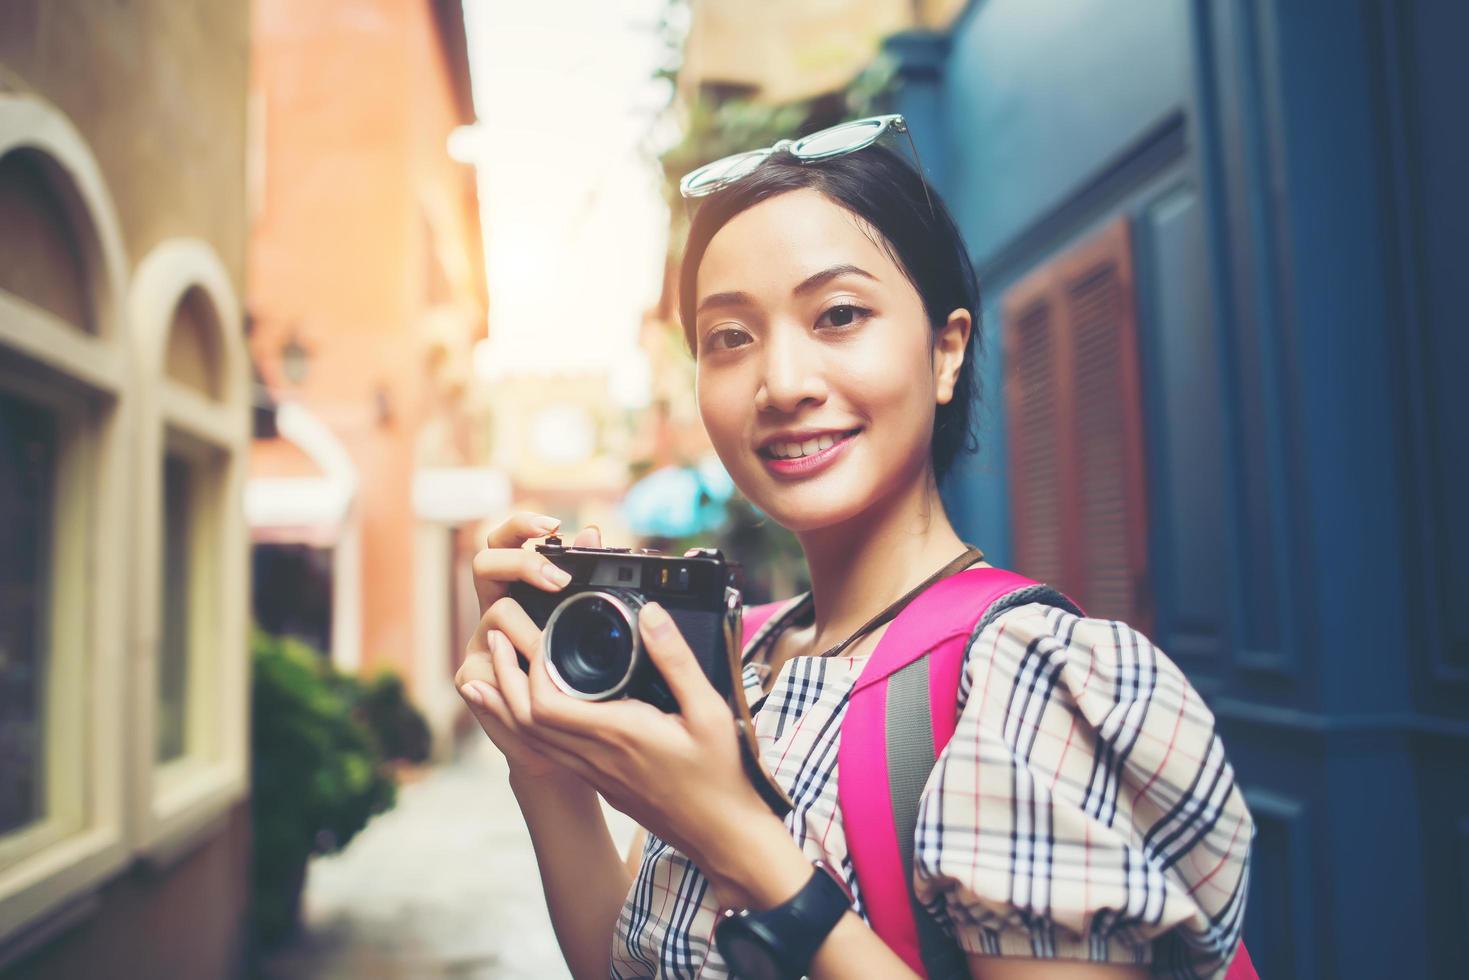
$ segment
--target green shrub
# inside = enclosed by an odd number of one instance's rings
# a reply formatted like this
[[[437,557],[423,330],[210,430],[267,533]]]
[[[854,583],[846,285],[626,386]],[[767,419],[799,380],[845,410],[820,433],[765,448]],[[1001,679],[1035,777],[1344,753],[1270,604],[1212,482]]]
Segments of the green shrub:
[[[394,672],[384,669],[366,683],[345,675],[339,675],[346,684],[353,715],[367,728],[374,738],[384,759],[397,762],[420,763],[427,761],[431,752],[431,734],[425,719],[409,702],[402,679]]]
[[[296,639],[271,636],[256,629],[252,635],[253,685],[252,715],[253,914],[257,938],[268,947],[290,936],[297,924],[300,892],[307,861],[312,853],[329,853],[343,848],[373,816],[393,806],[397,787],[386,770],[387,756],[411,757],[420,751],[419,726],[426,744],[427,728],[403,695],[402,684],[389,674],[366,684],[335,671],[321,654]]]

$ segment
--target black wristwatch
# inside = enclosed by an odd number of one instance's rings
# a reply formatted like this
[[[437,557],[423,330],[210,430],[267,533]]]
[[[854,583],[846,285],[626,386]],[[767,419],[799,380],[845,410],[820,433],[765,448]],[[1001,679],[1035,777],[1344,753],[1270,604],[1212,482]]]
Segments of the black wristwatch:
[[[831,869],[822,862],[816,862],[812,877],[795,896],[777,907],[765,911],[725,910],[714,932],[718,948],[737,980],[796,980],[804,975],[817,950],[851,905],[847,892]]]

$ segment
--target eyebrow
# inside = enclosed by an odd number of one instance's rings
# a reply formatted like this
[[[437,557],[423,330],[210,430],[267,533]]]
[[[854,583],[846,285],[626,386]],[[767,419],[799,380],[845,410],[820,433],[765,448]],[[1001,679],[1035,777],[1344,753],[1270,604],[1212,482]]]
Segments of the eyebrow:
[[[809,276],[794,288],[792,292],[793,296],[801,296],[820,288],[835,278],[846,275],[857,275],[877,283],[877,277],[857,266],[850,264],[838,264]],[[749,294],[741,291],[728,291],[710,294],[701,301],[696,311],[697,316],[711,309],[750,305],[753,301]]]

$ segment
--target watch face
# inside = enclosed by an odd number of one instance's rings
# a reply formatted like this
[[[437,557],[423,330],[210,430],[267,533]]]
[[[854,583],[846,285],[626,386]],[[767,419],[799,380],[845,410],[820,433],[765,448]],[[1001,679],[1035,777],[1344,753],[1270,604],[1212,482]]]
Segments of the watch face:
[[[763,944],[744,931],[728,930],[717,938],[720,951],[730,966],[736,980],[782,980],[783,975],[772,958],[771,951]]]
[[[756,912],[750,910],[726,911],[715,930],[715,938],[720,952],[738,980],[788,980],[803,974],[821,943],[850,907],[850,899],[836,876],[818,866],[808,883],[790,900],[772,909]]]

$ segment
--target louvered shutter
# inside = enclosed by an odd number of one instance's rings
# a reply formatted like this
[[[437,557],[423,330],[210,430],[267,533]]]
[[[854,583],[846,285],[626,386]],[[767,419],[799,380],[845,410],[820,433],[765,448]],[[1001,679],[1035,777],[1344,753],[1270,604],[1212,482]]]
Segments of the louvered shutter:
[[[1065,524],[1073,512],[1065,499],[1068,482],[1065,455],[1057,450],[1062,437],[1063,395],[1057,382],[1058,310],[1049,274],[1031,278],[1007,294],[1005,309],[1005,388],[1013,537],[1017,570],[1038,580],[1059,584],[1071,579],[1071,570],[1066,567],[1067,541],[1076,531]]]
[[[1136,322],[1128,228],[1123,219],[1030,274],[1007,293],[1003,306],[1006,359],[1006,398],[1016,570],[1066,590],[1093,616],[1122,619],[1147,632],[1152,626],[1147,560],[1146,496]]]

